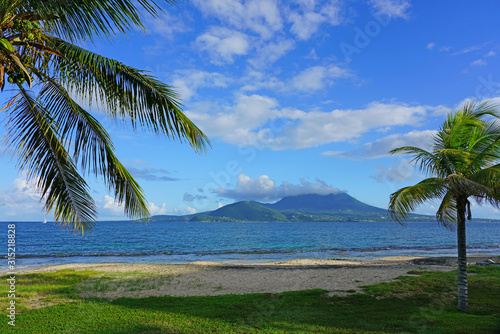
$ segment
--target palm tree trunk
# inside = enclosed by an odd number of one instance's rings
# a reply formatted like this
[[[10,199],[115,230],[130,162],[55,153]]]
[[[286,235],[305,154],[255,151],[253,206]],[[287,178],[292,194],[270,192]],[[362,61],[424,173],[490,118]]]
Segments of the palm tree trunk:
[[[466,239],[466,214],[466,206],[467,198],[457,198],[457,234],[458,256],[458,310],[464,312],[468,312],[468,297],[467,274],[467,262]]]

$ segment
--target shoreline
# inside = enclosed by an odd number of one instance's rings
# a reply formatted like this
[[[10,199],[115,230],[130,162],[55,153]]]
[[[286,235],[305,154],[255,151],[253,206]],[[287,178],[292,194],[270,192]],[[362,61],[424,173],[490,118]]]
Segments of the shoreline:
[[[29,268],[15,270],[22,274],[35,272],[54,271],[66,269],[85,270],[85,268],[92,268],[99,267],[106,268],[110,266],[142,266],[169,265],[173,266],[192,265],[196,265],[233,266],[282,266],[286,265],[291,266],[314,265],[367,265],[386,264],[390,262],[396,263],[415,262],[424,262],[428,264],[436,264],[441,263],[447,265],[451,265],[456,264],[457,256],[420,256],[403,255],[399,256],[391,256],[363,258],[334,258],[330,259],[316,258],[298,258],[274,261],[270,260],[255,261],[249,260],[243,260],[215,261],[203,260],[180,262],[95,262],[81,262],[54,264],[46,264],[31,266]],[[489,258],[498,258],[500,261],[500,253],[496,254],[473,254],[467,256],[469,264],[483,261]],[[9,269],[2,268],[1,272],[7,272]]]
[[[268,263],[248,263],[240,264],[219,262],[199,261],[183,264],[151,263],[82,263],[58,265],[29,270],[18,270],[17,275],[52,272],[66,269],[79,270],[93,270],[101,272],[112,279],[106,281],[108,285],[105,289],[86,288],[81,296],[113,299],[123,297],[176,296],[201,296],[231,294],[264,293],[276,293],[312,289],[322,289],[328,291],[330,295],[344,295],[362,290],[361,286],[393,281],[400,276],[405,275],[412,270],[450,271],[456,268],[457,257],[419,257],[397,256],[362,261],[356,260],[299,259]],[[475,255],[468,257],[468,263],[473,264],[491,259],[497,263],[500,263],[500,255],[490,256]]]

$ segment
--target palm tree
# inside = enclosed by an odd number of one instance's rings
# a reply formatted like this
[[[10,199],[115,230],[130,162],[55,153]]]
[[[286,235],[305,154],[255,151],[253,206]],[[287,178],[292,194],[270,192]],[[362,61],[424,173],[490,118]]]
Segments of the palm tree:
[[[17,152],[19,170],[27,171],[28,180],[35,180],[47,213],[53,210],[56,221],[72,232],[84,233],[93,227],[97,216],[96,206],[83,176],[100,174],[109,190],[124,207],[125,213],[132,218],[145,219],[149,217],[146,200],[142,189],[116,157],[111,139],[106,130],[87,109],[95,104],[116,120],[132,126],[134,130],[147,130],[166,137],[188,142],[199,153],[209,145],[207,137],[182,112],[178,97],[170,87],[147,73],[79,47],[75,43],[105,38],[112,41],[118,33],[125,33],[136,28],[142,29],[140,9],[157,17],[161,9],[156,2],[149,0],[75,0],[71,1],[51,0],[2,0],[0,4],[0,91],[11,92],[6,103],[0,111],[6,112],[6,137],[10,148]]]
[[[472,102],[465,104],[463,108],[454,113],[449,114],[441,128],[433,138],[433,148],[431,152],[415,147],[403,147],[392,150],[392,154],[400,152],[413,155],[413,162],[417,163],[421,170],[428,175],[432,176],[412,186],[405,187],[390,195],[389,212],[395,221],[403,223],[410,212],[414,211],[417,206],[429,200],[441,199],[441,203],[436,214],[437,222],[452,230],[456,225],[457,235],[458,257],[458,311],[468,312],[467,289],[466,219],[471,220],[470,198],[475,199],[479,204],[486,202],[496,207],[500,205],[500,127],[498,120],[500,116],[495,106],[488,102],[479,104]]]

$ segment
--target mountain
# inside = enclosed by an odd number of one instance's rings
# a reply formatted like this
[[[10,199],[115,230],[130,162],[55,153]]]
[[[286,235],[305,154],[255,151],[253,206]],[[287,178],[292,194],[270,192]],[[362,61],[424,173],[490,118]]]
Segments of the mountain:
[[[224,206],[216,210],[195,214],[180,216],[152,216],[151,221],[226,221],[271,222],[299,222],[322,221],[391,221],[387,214],[387,210],[366,204],[356,199],[345,193],[340,193],[336,194],[323,195],[311,194],[285,197],[275,203],[264,203],[245,201],[238,202]],[[408,221],[435,221],[435,217],[419,215],[411,215]]]
[[[309,194],[285,197],[276,203],[270,204],[263,204],[267,207],[282,211],[296,211],[315,214],[322,213],[330,214],[338,212],[343,212],[347,211],[363,213],[377,213],[383,215],[387,215],[387,210],[368,205],[352,197],[346,193],[339,193],[337,194],[320,195],[314,194]]]
[[[219,220],[228,221],[286,221],[287,217],[279,211],[272,208],[269,208],[257,202],[242,201],[236,203],[230,204],[213,211],[203,214],[198,215],[196,219],[203,221],[209,220],[210,221],[221,221]]]

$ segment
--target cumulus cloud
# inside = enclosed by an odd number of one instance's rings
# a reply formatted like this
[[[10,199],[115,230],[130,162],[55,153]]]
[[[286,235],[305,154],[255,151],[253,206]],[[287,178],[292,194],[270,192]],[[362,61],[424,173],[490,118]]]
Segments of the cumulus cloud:
[[[206,32],[198,37],[195,42],[198,46],[200,50],[205,51],[209,54],[213,63],[217,65],[229,64],[234,62],[234,57],[237,56],[246,55],[250,49],[249,37],[245,34],[237,31],[222,27],[212,27]]]
[[[340,142],[358,138],[368,131],[397,126],[416,126],[423,121],[429,112],[434,112],[436,108],[425,106],[412,106],[407,104],[394,102],[390,103],[373,102],[360,109],[334,110],[325,112],[316,110],[308,112],[290,108],[281,108],[275,99],[259,95],[240,95],[232,106],[226,106],[222,109],[220,105],[213,106],[216,111],[207,110],[207,105],[203,104],[199,109],[192,109],[187,112],[188,116],[206,133],[211,137],[217,137],[228,143],[242,146],[265,147],[275,150],[296,149],[312,147],[334,142]]]
[[[165,215],[167,212],[166,203],[164,202],[160,205],[162,206],[157,206],[155,203],[151,202],[149,202],[147,206],[148,206],[148,209],[151,215]]]
[[[324,181],[317,179],[315,183],[307,181],[303,178],[300,179],[300,184],[294,184],[284,181],[280,185],[276,185],[276,182],[266,175],[262,175],[253,179],[248,176],[243,174],[239,174],[235,189],[229,189],[221,188],[217,190],[218,195],[235,200],[251,200],[267,202],[276,201],[286,196],[292,196],[304,194],[319,194],[323,195],[342,192],[340,190],[325,183]]]
[[[413,146],[422,148],[427,150],[431,150],[432,138],[436,133],[436,130],[426,130],[422,131],[414,131],[404,134],[393,134],[377,140],[373,142],[367,143],[358,148],[348,151],[327,151],[322,153],[322,155],[356,160],[367,159],[373,159],[390,156],[389,151],[396,148],[404,146]]]
[[[295,42],[290,39],[282,39],[275,42],[270,42],[261,46],[257,49],[256,56],[250,59],[249,58],[249,63],[255,68],[260,68],[269,67],[295,47]]]
[[[172,84],[173,85],[183,101],[187,101],[196,94],[198,89],[203,87],[222,88],[226,88],[230,84],[232,80],[226,76],[220,73],[195,70],[181,70],[175,72],[174,78]]]
[[[112,197],[108,195],[105,195],[103,199],[97,203],[99,207],[100,207],[104,210],[100,210],[100,213],[105,216],[112,215],[123,215],[124,213],[123,205],[117,201]]]
[[[323,4],[315,1],[307,1],[299,0],[301,1],[294,1],[299,4],[299,10],[290,10],[287,16],[288,21],[292,23],[290,30],[299,40],[308,40],[311,36],[317,32],[322,24],[328,24],[334,26],[341,24],[340,7],[336,1],[332,2],[327,2]]]
[[[307,68],[292,78],[290,86],[295,90],[304,91],[312,91],[321,90],[334,83],[336,79],[352,77],[353,75],[350,70],[341,67],[337,65],[330,65],[326,66],[315,66]]]
[[[128,219],[124,213],[123,203],[119,203],[116,199],[106,194],[101,200],[96,201],[99,211],[100,217],[109,217],[115,219],[118,217],[125,219]],[[165,215],[168,211],[165,203],[163,203],[159,206],[152,202],[148,202],[147,207],[151,215]]]
[[[265,124],[270,120],[279,116],[277,108],[278,104],[276,100],[268,97],[256,95],[247,96],[243,94],[237,98],[235,105],[230,107],[222,108],[216,105],[217,111],[211,113],[204,109],[198,112],[191,110],[186,112],[189,118],[195,122],[205,133],[212,137],[218,137],[232,144],[237,144],[247,143],[250,145],[257,143],[260,137],[265,137],[266,133],[269,129],[258,130],[258,128]],[[204,103],[202,107],[207,107]]]
[[[191,27],[183,22],[179,17],[170,13],[166,11],[162,11],[164,12],[159,13],[159,18],[148,15],[145,16],[145,25],[148,32],[160,35],[162,38],[173,39],[176,34],[183,33],[191,30]]]
[[[410,1],[406,0],[371,0],[370,2],[372,6],[376,9],[378,13],[388,16],[392,18],[401,18],[405,19],[408,18],[408,11],[411,6]]]
[[[43,206],[40,202],[40,194],[36,189],[35,182],[28,182],[25,177],[21,177],[14,180],[10,189],[0,190],[0,210],[2,214],[10,219],[18,220],[19,219],[25,220],[36,219],[40,219],[43,217],[42,210]]]
[[[254,91],[261,89],[267,89],[286,94],[296,94],[298,91],[308,93],[312,93],[323,90],[335,84],[340,80],[345,79],[355,79],[356,77],[348,67],[342,64],[332,64],[318,65],[305,68],[296,74],[286,79],[281,79],[275,76],[270,75],[261,71],[250,71],[244,79],[245,85],[239,90],[243,92]],[[267,67],[264,65],[259,68]]]
[[[410,106],[405,104],[393,103],[383,103],[375,102],[370,104],[365,109],[351,110],[335,110],[328,112],[314,111],[310,112],[306,112],[298,110],[287,110],[283,113],[294,122],[291,126],[286,126],[282,132],[269,139],[268,144],[271,148],[277,149],[298,148],[304,148],[317,146],[333,142],[340,142],[357,138],[369,131],[390,126],[417,125],[426,116],[426,108],[422,106]]]
[[[270,39],[274,33],[282,29],[283,22],[278,5],[278,0],[249,0],[245,1],[233,0],[194,0],[193,3],[207,16],[216,17],[225,25],[229,25],[240,30],[249,30],[260,35],[263,39]]]
[[[398,183],[414,179],[422,176],[415,173],[415,167],[408,159],[403,159],[397,162],[388,167],[384,166],[379,166],[376,170],[377,174],[371,177],[378,181],[377,182],[381,183],[383,182]]]
[[[182,210],[184,214],[190,215],[188,214],[194,214],[198,211],[194,208],[190,207],[187,207]]]

